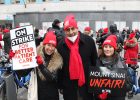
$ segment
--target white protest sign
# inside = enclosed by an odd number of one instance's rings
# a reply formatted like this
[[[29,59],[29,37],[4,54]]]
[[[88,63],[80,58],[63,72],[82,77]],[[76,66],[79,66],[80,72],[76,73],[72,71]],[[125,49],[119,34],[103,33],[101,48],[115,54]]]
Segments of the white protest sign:
[[[10,30],[11,42],[11,46],[14,53],[15,51],[15,55],[12,59],[13,63],[13,70],[19,70],[24,69],[33,68],[37,66],[36,59],[37,58],[35,58],[37,54],[36,52],[35,37],[34,39],[33,27],[31,26],[24,26],[26,27],[22,27]]]

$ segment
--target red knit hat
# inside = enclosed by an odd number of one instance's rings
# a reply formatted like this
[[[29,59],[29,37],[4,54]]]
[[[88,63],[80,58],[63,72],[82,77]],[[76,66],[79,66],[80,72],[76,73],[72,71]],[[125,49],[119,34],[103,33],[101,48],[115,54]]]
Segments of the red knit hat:
[[[49,31],[46,35],[43,41],[43,45],[45,45],[49,43],[54,45],[56,48],[57,42],[56,37],[54,32],[53,31]]]
[[[77,23],[75,19],[74,15],[70,15],[66,16],[66,17],[64,21],[64,30],[66,30],[70,27],[78,28],[77,25]]]
[[[116,41],[117,43],[117,39],[116,35],[111,35],[107,37],[105,41],[104,41],[102,46],[105,47],[103,46],[108,44],[114,47],[114,49],[117,49],[117,45]]]
[[[5,29],[4,28],[3,33],[9,33],[11,31],[9,29]]]
[[[85,27],[84,31],[91,31],[91,27]]]
[[[108,28],[104,28],[103,31],[102,35],[103,34],[107,34],[109,30]]]
[[[130,39],[134,38],[136,35],[136,33],[130,33],[129,36]]]

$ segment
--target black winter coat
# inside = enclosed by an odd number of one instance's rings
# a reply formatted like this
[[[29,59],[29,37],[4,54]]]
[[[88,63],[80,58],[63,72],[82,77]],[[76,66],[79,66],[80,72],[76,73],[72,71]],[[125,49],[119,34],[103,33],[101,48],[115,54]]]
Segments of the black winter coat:
[[[61,70],[63,63],[62,57],[60,55],[57,51],[56,49],[54,53],[54,54],[50,55],[52,56],[47,55],[43,52],[44,48],[42,44],[42,42],[37,48],[37,54],[40,55],[43,59],[43,64],[39,65],[36,69],[37,79],[38,97],[38,100],[59,100],[59,95],[57,81],[57,71],[60,70]],[[19,77],[24,76],[28,74],[29,74],[32,69],[25,69],[27,70],[23,70],[17,71]]]
[[[44,47],[41,45],[39,45],[37,49],[37,54],[42,56],[43,58],[43,64],[38,66],[37,69],[37,74],[38,90],[38,100],[59,100],[59,96],[57,84],[57,72],[60,68],[61,69],[63,62],[62,58],[58,52],[57,51],[56,49],[54,53],[54,54],[50,56],[45,54],[43,51],[44,51]]]
[[[96,47],[94,41],[91,37],[80,33],[79,51],[83,64],[85,76],[85,80],[86,82],[82,87],[78,87],[78,81],[76,80],[70,80],[69,71],[69,65],[70,51],[66,44],[64,40],[59,43],[58,46],[58,51],[61,55],[63,59],[63,66],[61,72],[60,71],[59,76],[58,80],[60,88],[64,89],[63,90],[63,94],[64,100],[78,100],[77,93],[79,90],[79,94],[82,98],[82,100],[93,100],[93,95],[90,93],[88,93],[88,76],[89,66],[95,66],[96,64],[97,54]]]

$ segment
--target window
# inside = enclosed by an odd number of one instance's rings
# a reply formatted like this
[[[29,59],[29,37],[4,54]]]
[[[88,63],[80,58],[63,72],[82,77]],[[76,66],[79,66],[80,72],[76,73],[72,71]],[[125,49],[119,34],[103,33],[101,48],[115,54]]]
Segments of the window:
[[[117,25],[117,29],[120,31],[122,31],[124,27],[125,29],[126,25],[126,22],[124,21],[116,21],[113,23]]]
[[[96,33],[99,29],[103,28],[107,28],[108,26],[108,25],[107,21],[96,21],[95,23],[95,27]]]
[[[77,22],[78,26],[78,29],[82,32],[84,32],[84,28],[88,26],[89,26],[89,22],[87,21],[79,21]]]

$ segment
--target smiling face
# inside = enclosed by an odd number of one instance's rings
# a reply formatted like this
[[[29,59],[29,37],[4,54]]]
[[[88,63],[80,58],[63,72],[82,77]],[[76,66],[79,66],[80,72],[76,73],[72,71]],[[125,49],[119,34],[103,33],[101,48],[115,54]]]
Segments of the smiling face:
[[[53,54],[55,50],[55,46],[52,44],[49,43],[45,45],[45,53],[49,55]]]
[[[105,46],[104,44],[103,50],[106,57],[110,57],[113,56],[113,55],[115,51],[115,49],[113,48],[114,47],[108,44],[106,44]]]

